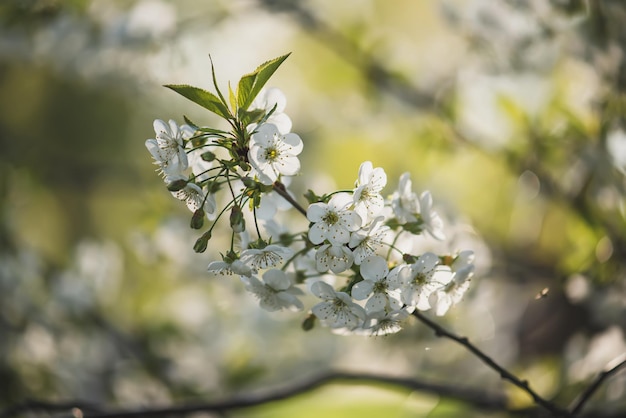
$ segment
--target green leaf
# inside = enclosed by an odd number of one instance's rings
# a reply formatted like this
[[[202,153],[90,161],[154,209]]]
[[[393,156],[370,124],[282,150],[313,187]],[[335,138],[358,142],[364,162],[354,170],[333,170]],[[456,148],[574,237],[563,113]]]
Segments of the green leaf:
[[[251,73],[241,78],[238,87],[237,96],[239,108],[246,110],[262,89],[270,78],[278,68],[290,54],[290,53],[264,63]]]
[[[225,107],[227,107],[227,103],[224,98],[221,92],[217,83],[214,66],[211,56],[209,54],[210,62],[211,62],[212,80],[217,93],[222,102]]]
[[[200,127],[192,121],[185,115],[183,115],[184,120],[186,124],[197,130]]]
[[[207,127],[197,127],[196,130],[204,134],[213,134],[217,136],[224,137],[224,136],[230,134],[227,132],[219,129]]]
[[[245,75],[240,79],[238,84],[237,91],[237,99],[240,110],[247,110],[247,109],[254,99],[254,97],[250,98],[251,91],[257,76],[257,72]]]
[[[235,94],[232,89],[232,87],[230,83],[230,81],[228,85],[229,91],[229,98],[230,104],[233,114],[236,114],[237,112],[238,107],[237,104],[237,100]]]
[[[219,98],[207,91],[199,88],[187,85],[165,85],[165,86],[197,104],[226,119],[233,119],[229,111],[225,104],[221,102]]]
[[[251,111],[247,111],[240,109],[238,116],[240,120],[244,125],[248,125],[252,123],[258,123],[265,114],[265,110],[260,109],[256,109]]]

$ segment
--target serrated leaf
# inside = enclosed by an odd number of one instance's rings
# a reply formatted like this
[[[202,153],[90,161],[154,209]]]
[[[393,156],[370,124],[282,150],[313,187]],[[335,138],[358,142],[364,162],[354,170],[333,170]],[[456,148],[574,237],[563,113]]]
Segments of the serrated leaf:
[[[291,53],[287,54],[261,64],[255,71],[243,77],[240,81],[240,85],[238,93],[239,107],[244,110],[248,108],[253,101],[270,78],[278,68]],[[248,83],[252,82],[252,85],[248,87]],[[241,84],[245,80],[243,87]],[[244,94],[249,90],[249,94]]]
[[[238,84],[237,91],[237,98],[238,104],[240,109],[247,110],[247,109],[254,99],[255,98],[250,99],[250,94],[258,73],[254,72],[243,76],[240,80]]]
[[[164,86],[174,91],[193,102],[226,119],[233,119],[227,107],[222,103],[218,97],[207,91],[199,88],[187,85],[166,85]]]
[[[196,130],[198,130],[199,126],[192,121],[185,115],[183,115],[183,118],[186,124],[190,126]]]

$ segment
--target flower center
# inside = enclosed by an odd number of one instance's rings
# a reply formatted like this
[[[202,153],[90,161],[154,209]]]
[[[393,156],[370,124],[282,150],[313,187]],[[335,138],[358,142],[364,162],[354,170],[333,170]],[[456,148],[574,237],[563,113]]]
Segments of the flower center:
[[[267,160],[272,161],[276,160],[278,156],[278,150],[275,148],[269,148],[268,150],[267,148],[266,154],[265,156]]]
[[[425,284],[427,281],[427,275],[423,273],[419,272],[421,273],[417,273],[417,274],[413,280],[413,283],[421,285]]]
[[[346,303],[342,300],[338,298],[335,298],[332,303],[334,311],[337,312],[339,312],[346,308]]]
[[[328,212],[323,219],[323,221],[329,225],[333,225],[339,221],[339,216],[334,212]]]
[[[382,280],[376,281],[373,287],[373,293],[384,293],[386,292],[388,287],[386,281]]]

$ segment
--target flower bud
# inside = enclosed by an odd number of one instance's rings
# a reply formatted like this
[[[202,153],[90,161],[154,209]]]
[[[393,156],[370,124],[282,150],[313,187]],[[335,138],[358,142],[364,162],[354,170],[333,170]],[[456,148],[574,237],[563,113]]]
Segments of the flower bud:
[[[316,316],[311,313],[310,313],[303,321],[301,326],[304,331],[308,331],[312,330],[315,324],[316,318]]]
[[[245,222],[241,208],[238,206],[234,206],[231,211],[230,218],[230,225],[234,232],[239,233],[245,231]]]
[[[199,253],[203,253],[206,249],[208,245],[208,241],[210,240],[211,236],[211,230],[210,230],[206,232],[205,232],[195,243],[193,248],[195,252]]]
[[[183,179],[179,179],[172,182],[171,182],[167,185],[167,189],[171,192],[174,192],[182,190],[187,184],[189,180]]]
[[[202,153],[201,156],[202,160],[209,162],[214,161],[216,157],[216,155],[215,154],[209,151]]]
[[[244,185],[248,188],[252,189],[256,189],[258,187],[258,183],[253,179],[249,177],[243,177],[242,181]]]
[[[205,217],[203,208],[201,208],[196,210],[193,214],[191,219],[190,226],[193,229],[199,229],[203,227]]]

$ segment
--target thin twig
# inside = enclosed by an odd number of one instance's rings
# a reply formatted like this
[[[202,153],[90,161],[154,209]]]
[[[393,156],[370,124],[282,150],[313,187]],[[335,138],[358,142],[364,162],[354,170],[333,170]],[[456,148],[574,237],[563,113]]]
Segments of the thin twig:
[[[182,416],[200,412],[222,413],[229,411],[256,406],[293,397],[300,394],[311,391],[332,382],[365,382],[377,384],[392,385],[415,391],[429,393],[448,398],[456,399],[483,410],[499,411],[507,409],[505,397],[501,394],[493,394],[482,392],[473,388],[464,388],[433,383],[408,378],[362,373],[334,372],[328,372],[282,389],[276,389],[257,394],[236,397],[229,400],[191,405],[102,412],[90,412],[95,410],[92,406],[82,403],[65,402],[61,404],[55,404],[32,401],[19,404],[0,413],[0,418],[8,418],[22,414],[28,411],[72,411],[72,416],[80,415],[84,418],[122,418],[161,417],[173,415]],[[85,410],[82,405],[89,406]]]
[[[574,416],[578,414],[591,397],[609,377],[616,373],[622,368],[626,367],[626,354],[615,360],[619,362],[610,369],[602,371],[590,385],[578,397],[571,408],[571,415]],[[618,361],[621,357],[622,361]]]
[[[273,185],[273,190],[275,191],[282,197],[286,200],[297,210],[306,217],[307,213],[305,209],[296,201],[292,197],[287,191],[283,183],[276,181]]]
[[[553,416],[560,417],[569,417],[572,415],[567,411],[557,406],[553,403],[543,398],[530,388],[528,381],[522,380],[500,365],[473,344],[465,337],[461,337],[445,329],[438,324],[434,322],[417,310],[412,313],[416,318],[433,330],[438,337],[445,337],[454,341],[462,345],[487,365],[499,373],[502,379],[509,381],[529,394],[536,403],[552,413]]]

